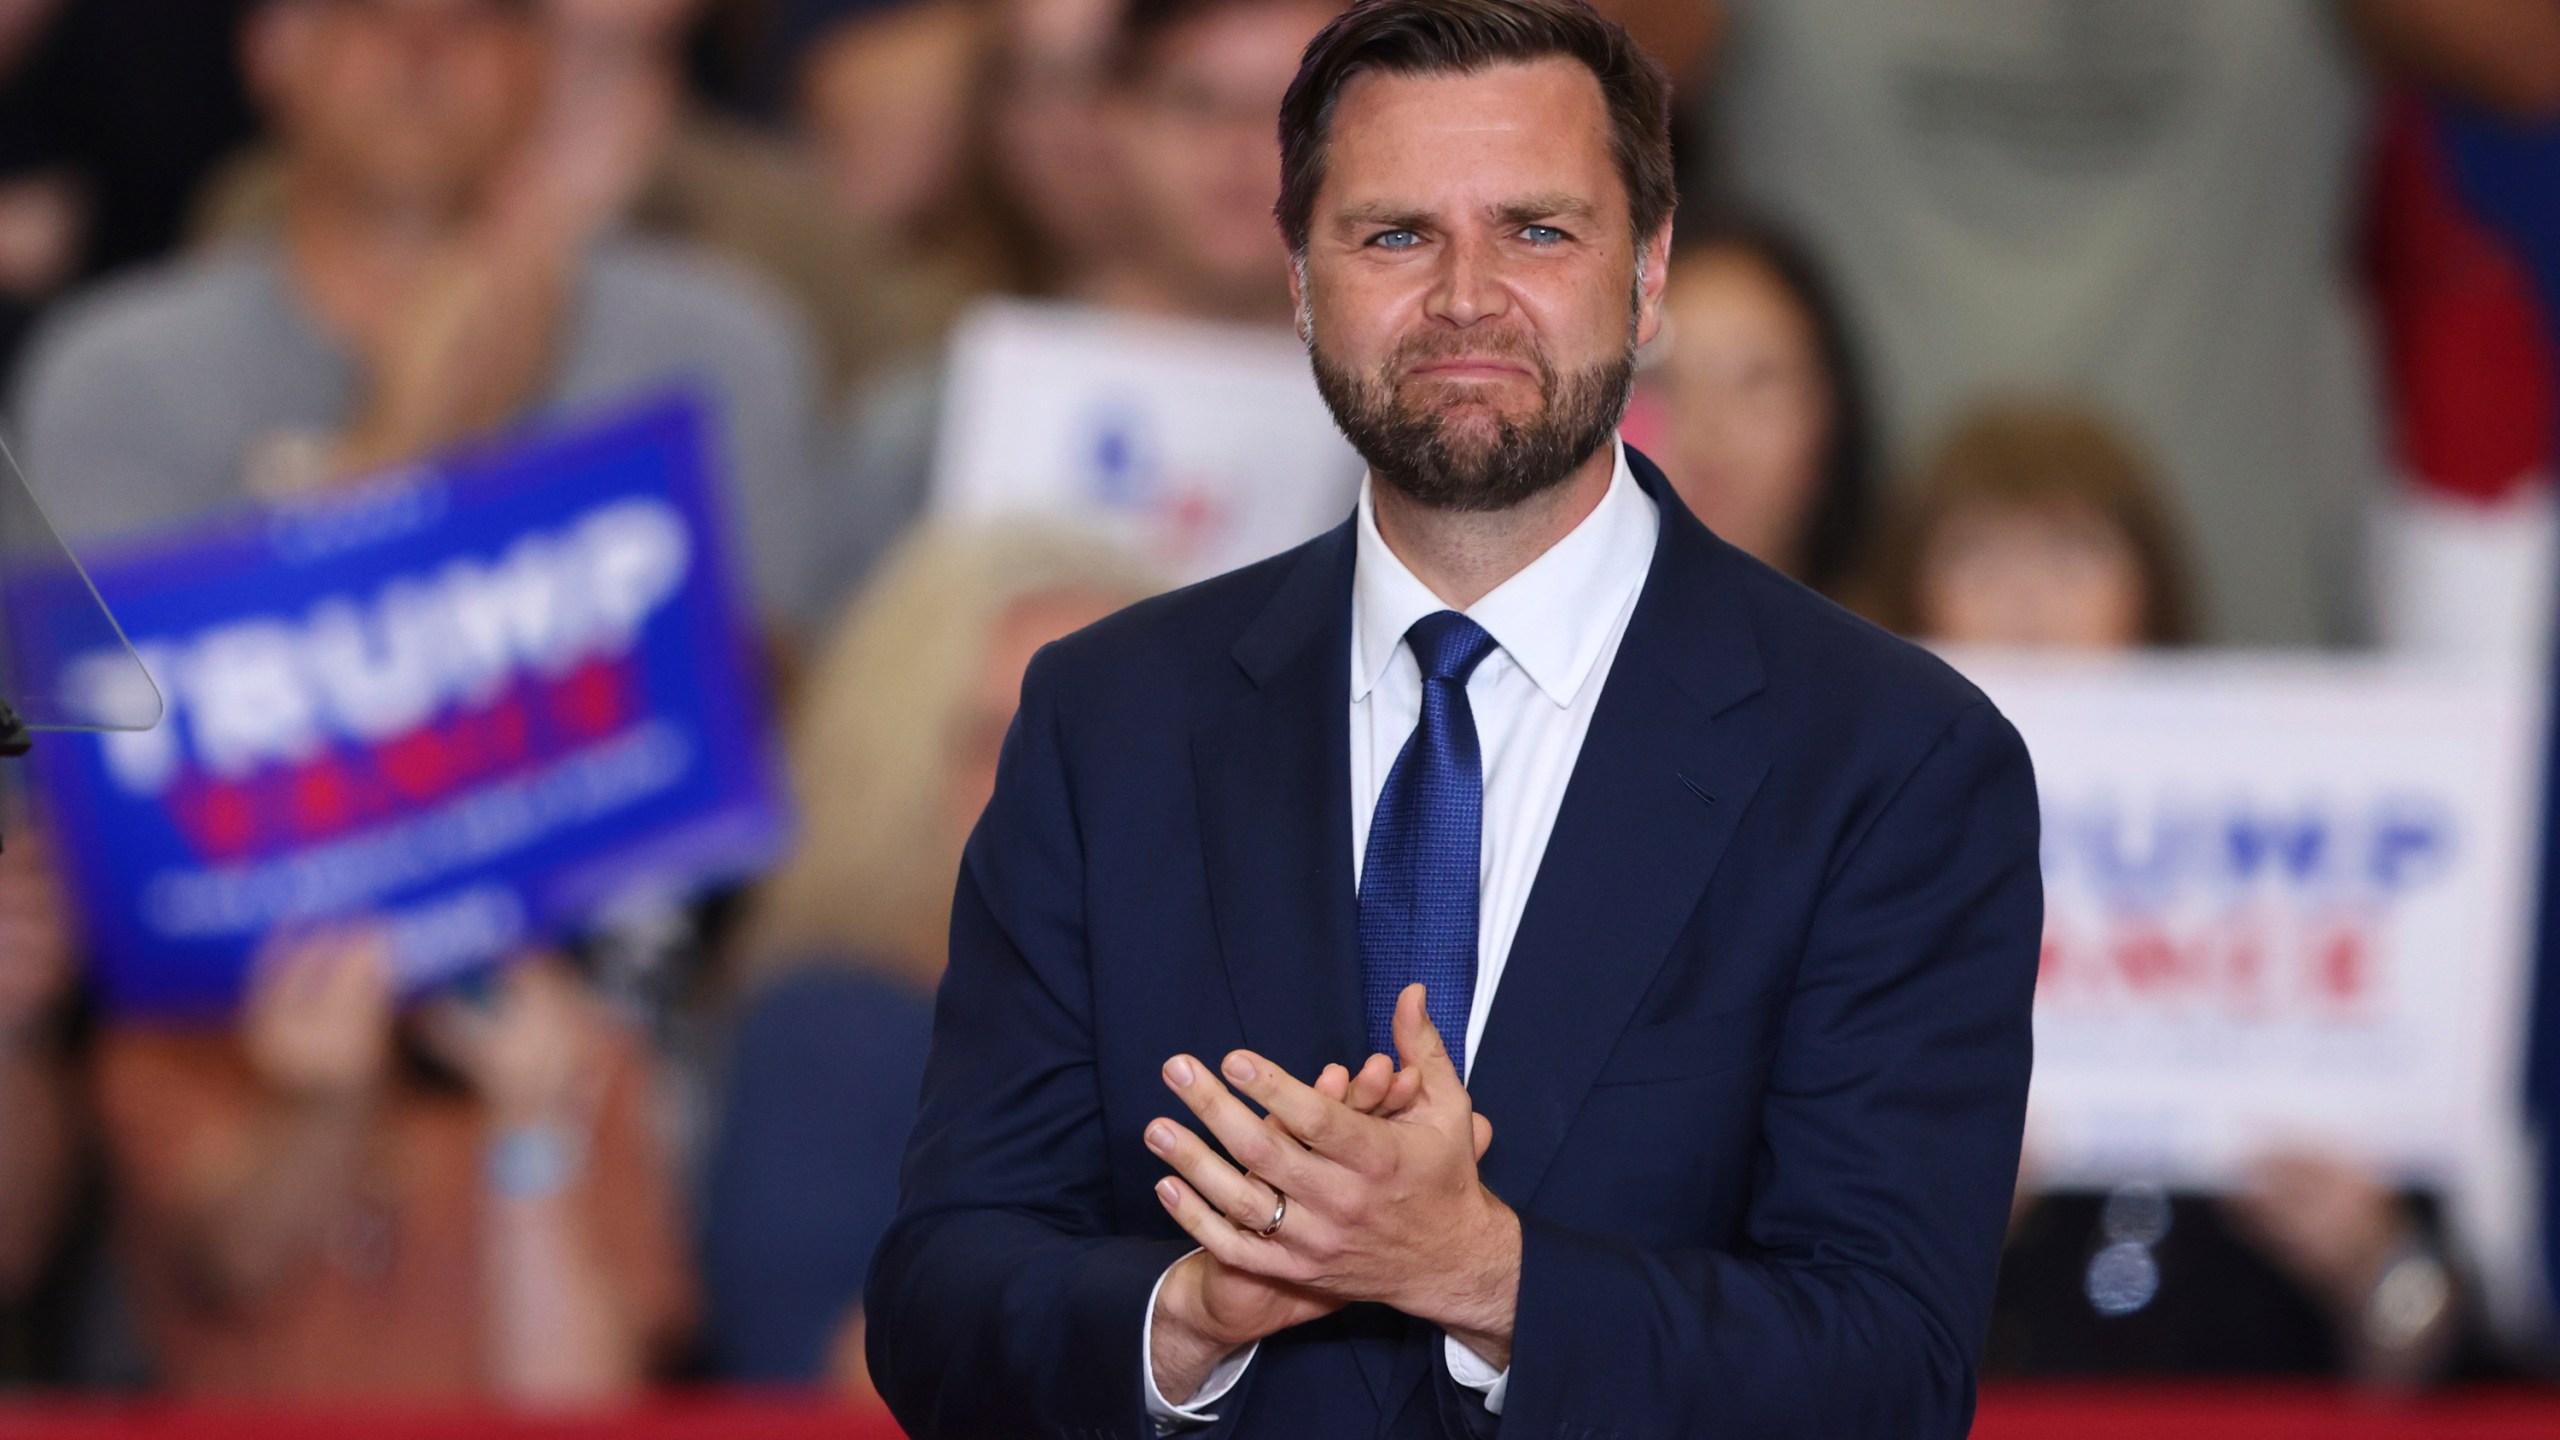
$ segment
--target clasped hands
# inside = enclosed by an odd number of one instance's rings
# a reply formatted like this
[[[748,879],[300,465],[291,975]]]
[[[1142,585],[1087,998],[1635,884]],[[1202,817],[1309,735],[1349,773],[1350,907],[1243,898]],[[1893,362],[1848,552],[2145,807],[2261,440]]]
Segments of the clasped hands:
[[[1178,1404],[1195,1394],[1220,1359],[1247,1344],[1359,1301],[1376,1301],[1436,1325],[1496,1368],[1508,1366],[1519,1272],[1520,1228],[1516,1215],[1480,1183],[1477,1166],[1491,1138],[1491,1123],[1476,1114],[1416,983],[1399,996],[1392,1027],[1402,1066],[1373,1054],[1356,1075],[1334,1063],[1307,1085],[1251,1051],[1230,1052],[1217,1074],[1187,1054],[1167,1061],[1164,1080],[1234,1159],[1232,1164],[1192,1130],[1163,1118],[1148,1124],[1146,1144],[1177,1171],[1157,1184],[1158,1199],[1203,1249],[1169,1271],[1158,1294],[1151,1342],[1157,1391]]]

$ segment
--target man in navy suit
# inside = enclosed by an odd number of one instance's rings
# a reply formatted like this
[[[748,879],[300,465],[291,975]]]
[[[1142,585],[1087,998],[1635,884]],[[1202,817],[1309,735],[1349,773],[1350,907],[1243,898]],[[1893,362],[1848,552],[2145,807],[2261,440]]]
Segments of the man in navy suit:
[[[1030,669],[993,800],[968,848],[901,1212],[875,1260],[866,1312],[873,1377],[913,1436],[1566,1437],[1963,1435],[2019,1150],[2041,915],[2034,783],[2015,731],[1960,677],[1739,554],[1692,519],[1656,468],[1615,440],[1637,346],[1657,330],[1672,203],[1663,77],[1582,0],[1361,0],[1313,42],[1282,110],[1283,228],[1318,384],[1371,471],[1353,519],[1297,551],[1124,612],[1043,652]]]

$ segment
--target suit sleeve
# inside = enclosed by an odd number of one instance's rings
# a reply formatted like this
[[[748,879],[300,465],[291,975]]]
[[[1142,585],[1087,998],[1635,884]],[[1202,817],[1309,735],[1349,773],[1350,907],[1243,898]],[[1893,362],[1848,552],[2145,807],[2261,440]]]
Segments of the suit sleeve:
[[[933,1045],[903,1171],[900,1209],[875,1256],[866,1292],[868,1358],[876,1385],[909,1435],[921,1440],[1040,1435],[1154,1437],[1142,1396],[1141,1341],[1155,1280],[1192,1242],[1118,1238],[1099,1097],[1083,914],[1083,865],[1055,698],[1054,650],[1032,664],[989,807],[967,847],[954,903],[949,965],[937,999]]]
[[[1741,1250],[1651,1250],[1524,1216],[1523,1258],[1504,1432],[1544,1436],[1961,1437],[1968,1431],[2003,1229],[2016,1172],[2031,1056],[2031,1008],[2042,921],[2037,802],[2028,757],[2014,730],[1985,702],[1959,715],[1835,863],[1810,928],[1772,1067]]]

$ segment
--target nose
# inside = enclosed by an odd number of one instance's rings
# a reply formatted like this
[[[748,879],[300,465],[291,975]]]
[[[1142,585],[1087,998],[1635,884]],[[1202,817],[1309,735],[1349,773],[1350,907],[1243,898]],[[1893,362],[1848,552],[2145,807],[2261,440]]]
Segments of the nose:
[[[1500,257],[1493,242],[1478,236],[1453,237],[1442,249],[1439,274],[1426,304],[1426,312],[1433,318],[1459,328],[1467,328],[1484,319],[1508,314],[1510,297],[1500,272]]]

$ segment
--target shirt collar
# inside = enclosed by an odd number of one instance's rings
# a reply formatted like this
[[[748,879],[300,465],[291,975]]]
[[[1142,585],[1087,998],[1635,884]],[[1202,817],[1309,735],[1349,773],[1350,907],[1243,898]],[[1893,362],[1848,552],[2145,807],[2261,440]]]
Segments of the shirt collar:
[[[1623,444],[1617,444],[1611,481],[1599,504],[1572,531],[1466,611],[1555,705],[1568,706],[1587,680],[1624,606],[1648,571],[1659,523],[1657,505],[1634,481]],[[1379,682],[1413,622],[1448,607],[1393,554],[1376,527],[1371,489],[1374,477],[1364,477],[1359,497],[1354,588],[1352,699],[1364,699]]]

